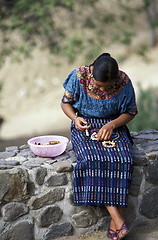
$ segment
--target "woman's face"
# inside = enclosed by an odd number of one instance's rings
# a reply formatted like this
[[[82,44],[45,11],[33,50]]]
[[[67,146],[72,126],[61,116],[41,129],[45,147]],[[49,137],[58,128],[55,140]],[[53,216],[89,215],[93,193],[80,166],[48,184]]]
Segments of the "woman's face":
[[[116,81],[114,80],[109,81],[105,82],[102,82],[94,79],[94,77],[92,77],[94,85],[101,90],[104,91],[111,87]],[[91,66],[90,67],[90,72],[93,73],[93,68],[95,67]]]
[[[98,81],[94,79],[93,78],[94,85],[100,89],[100,90],[104,91],[109,88],[114,84],[114,81],[113,80],[105,82]]]

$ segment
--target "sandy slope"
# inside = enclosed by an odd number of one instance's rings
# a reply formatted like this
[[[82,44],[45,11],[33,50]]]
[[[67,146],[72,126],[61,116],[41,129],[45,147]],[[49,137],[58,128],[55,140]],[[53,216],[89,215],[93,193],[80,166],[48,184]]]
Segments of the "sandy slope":
[[[60,132],[69,131],[69,127],[70,121],[63,113],[60,108],[60,103],[63,92],[62,83],[69,72],[74,68],[83,64],[82,58],[72,65],[70,65],[60,59],[53,59],[47,51],[42,51],[36,50],[33,55],[32,59],[26,59],[20,63],[13,63],[8,59],[0,71],[0,82],[3,83],[3,86],[0,98],[1,101],[0,106],[1,114],[5,120],[1,130],[1,139],[8,140],[26,136],[40,135],[44,133]],[[120,69],[124,70],[129,75],[133,82],[137,94],[138,96],[138,82],[145,88],[153,86],[153,87],[158,86],[157,74],[158,64],[158,48],[151,50],[148,62],[144,62],[140,57],[132,56],[122,63],[120,63]],[[114,56],[115,49],[111,49],[112,55]],[[55,62],[61,64],[58,66]]]

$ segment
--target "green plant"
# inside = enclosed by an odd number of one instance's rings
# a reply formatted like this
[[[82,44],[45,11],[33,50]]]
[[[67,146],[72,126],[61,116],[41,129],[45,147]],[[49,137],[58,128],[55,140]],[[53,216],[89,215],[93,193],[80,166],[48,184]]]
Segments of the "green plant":
[[[140,44],[142,45],[139,45],[137,52],[137,54],[147,61],[148,59],[149,61],[148,56],[149,46],[145,44]]]
[[[73,36],[69,38],[66,45],[63,50],[64,57],[65,55],[68,59],[70,63],[72,63],[76,57],[78,53],[81,53],[83,45],[83,42],[81,38],[77,36]]]
[[[127,46],[131,44],[132,39],[135,35],[135,33],[128,29],[121,29],[120,32],[121,32],[120,37],[120,42],[125,45],[127,45]]]
[[[86,52],[85,57],[86,61],[94,61],[95,58],[100,54],[101,50],[101,46],[98,44],[92,43],[94,44],[90,44],[89,47]]]
[[[157,120],[158,114],[158,89],[153,88],[143,89],[140,86],[139,89],[139,95],[137,103],[138,109],[138,113],[132,122],[128,124],[130,131],[134,131],[138,132],[142,130],[153,129],[154,129],[158,130],[158,118]]]
[[[58,54],[66,56],[70,62],[74,61],[79,52],[83,51],[87,59],[91,59],[100,53],[97,49],[102,49],[108,46],[112,43],[120,43],[124,45],[129,49],[133,39],[137,35],[139,27],[139,19],[143,14],[147,14],[146,22],[149,26],[149,34],[151,37],[152,46],[156,46],[157,40],[158,14],[155,5],[158,0],[141,0],[136,4],[137,1],[127,0],[123,0],[117,1],[113,0],[106,4],[101,5],[103,1],[95,0],[81,0],[77,1],[69,0],[18,0],[1,0],[0,17],[0,35],[1,45],[0,52],[1,56],[0,63],[1,65],[8,55],[18,56],[17,59],[21,59],[20,55],[25,57],[30,55],[31,52],[36,46],[50,50],[51,53]],[[145,46],[142,46],[138,51],[139,56],[146,57],[147,50]],[[76,32],[80,39],[76,45],[76,40],[71,39],[71,36],[75,36]],[[24,48],[18,51],[18,46],[23,44],[24,44]],[[91,43],[88,42],[90,38],[95,40]],[[149,15],[152,9],[154,9],[153,14]],[[92,44],[95,48],[93,53]],[[111,9],[108,7],[110,2]],[[115,8],[112,7],[114,3]]]

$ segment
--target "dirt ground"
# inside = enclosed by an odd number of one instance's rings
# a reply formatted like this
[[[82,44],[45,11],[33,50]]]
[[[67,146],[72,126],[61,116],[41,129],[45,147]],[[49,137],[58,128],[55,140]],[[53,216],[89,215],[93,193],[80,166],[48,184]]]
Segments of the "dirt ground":
[[[59,238],[58,240],[108,240],[110,239],[106,236],[106,232],[102,231],[97,231],[99,232],[96,232],[92,234],[83,234],[79,236],[71,236]]]
[[[155,230],[151,230],[146,227],[140,227],[140,229],[137,229],[129,232],[129,234],[123,239],[121,240],[153,240],[157,240],[158,238],[158,232],[155,228]],[[109,240],[109,238],[107,236],[107,232],[105,231],[97,231],[99,232],[95,232],[92,234],[83,234],[79,236],[69,236],[60,238],[57,240]]]

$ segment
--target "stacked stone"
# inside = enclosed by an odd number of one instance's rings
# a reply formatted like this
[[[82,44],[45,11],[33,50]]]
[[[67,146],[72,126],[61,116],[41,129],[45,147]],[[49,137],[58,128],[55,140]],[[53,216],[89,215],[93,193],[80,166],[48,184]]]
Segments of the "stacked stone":
[[[0,200],[1,204],[0,227],[0,240],[8,240],[49,240],[59,238],[59,237],[92,232],[101,229],[105,230],[108,226],[110,219],[105,207],[85,206],[74,206],[73,201],[73,171],[76,161],[72,148],[71,143],[69,143],[65,152],[60,156],[53,158],[43,158],[35,156],[30,150],[28,145],[7,147],[4,152],[0,152]],[[133,147],[134,151],[134,170],[132,183],[129,198],[129,205],[125,212],[125,216],[128,222],[131,223],[133,228],[144,226],[153,226],[158,224],[158,135],[158,131],[153,130],[149,131],[143,131],[139,133],[131,133],[135,144]]]
[[[158,239],[158,232],[157,228],[158,222],[158,131],[154,130],[146,130],[139,133],[132,133],[132,137],[134,141],[134,145],[133,149],[134,155],[134,163],[133,176],[130,191],[128,208],[126,209],[125,216],[128,222],[131,223],[131,229],[133,229],[126,238],[128,239],[147,239],[154,240]]]

